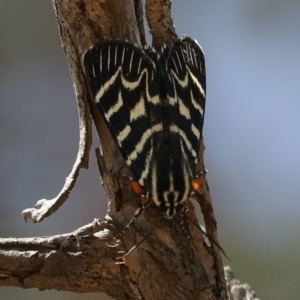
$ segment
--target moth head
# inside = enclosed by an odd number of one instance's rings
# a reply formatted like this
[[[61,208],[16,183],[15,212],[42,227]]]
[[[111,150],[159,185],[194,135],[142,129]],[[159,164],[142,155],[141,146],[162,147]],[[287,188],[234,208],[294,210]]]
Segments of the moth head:
[[[178,205],[183,201],[180,201],[179,196],[180,196],[178,191],[165,191],[163,194],[162,205],[166,218],[169,219],[173,218],[177,211],[177,209]]]

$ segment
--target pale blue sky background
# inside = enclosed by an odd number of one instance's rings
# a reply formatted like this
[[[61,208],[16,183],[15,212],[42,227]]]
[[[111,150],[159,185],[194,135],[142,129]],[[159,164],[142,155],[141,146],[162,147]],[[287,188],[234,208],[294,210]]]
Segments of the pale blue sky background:
[[[207,104],[204,131],[206,149],[205,156],[209,184],[217,219],[221,244],[233,261],[224,263],[231,265],[237,277],[250,284],[262,300],[299,299],[300,289],[300,230],[300,165],[299,161],[300,145],[300,0],[261,0],[193,1],[173,0],[173,15],[178,35],[187,34],[195,38],[202,46],[206,55],[207,77]],[[39,224],[24,223],[21,217],[21,210],[33,206],[38,199],[54,197],[60,189],[74,162],[78,145],[78,124],[76,103],[67,63],[61,47],[51,1],[28,0],[24,1],[1,1],[0,6],[0,201],[0,237],[23,237],[49,235],[69,232],[99,217],[104,217],[106,210],[106,197],[102,192],[93,152],[89,170],[83,170],[71,197],[57,213]],[[70,293],[50,291],[25,290],[0,287],[0,299],[54,299],[60,300],[77,299],[100,299],[99,295],[77,295]],[[96,137],[93,148],[99,143]]]

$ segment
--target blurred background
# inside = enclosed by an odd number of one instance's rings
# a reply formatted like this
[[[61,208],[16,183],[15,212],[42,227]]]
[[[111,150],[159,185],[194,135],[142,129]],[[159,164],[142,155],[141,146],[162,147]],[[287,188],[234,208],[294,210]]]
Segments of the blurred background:
[[[232,267],[237,278],[250,284],[261,300],[299,299],[300,261],[299,251],[300,245],[300,186],[299,182],[300,172],[299,156],[300,150],[300,0],[272,0],[182,1],[173,1],[173,15],[178,35],[187,34],[197,39],[202,46],[206,55],[207,77],[207,101],[204,131],[206,149],[205,159],[221,245],[232,260],[223,262]],[[90,222],[95,218],[104,217],[107,208],[106,199],[100,183],[93,149],[99,144],[95,135],[89,170],[82,170],[76,185],[68,200],[57,213],[38,224],[25,223],[21,216],[21,211],[34,205],[38,199],[55,197],[62,187],[76,157],[78,145],[78,121],[75,97],[66,59],[61,46],[51,1],[29,0],[25,1],[0,1],[0,233],[1,237],[26,237],[50,235],[70,232]],[[93,294],[79,295],[67,292],[28,290],[0,287],[0,299],[55,299],[59,300],[78,299],[108,299],[105,295]]]

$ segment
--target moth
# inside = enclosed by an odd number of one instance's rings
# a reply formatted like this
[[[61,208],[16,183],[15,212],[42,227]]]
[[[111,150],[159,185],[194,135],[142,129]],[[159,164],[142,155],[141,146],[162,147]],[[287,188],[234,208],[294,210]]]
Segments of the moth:
[[[98,108],[104,119],[122,155],[133,175],[132,187],[143,198],[154,202],[164,213],[167,219],[171,219],[176,213],[181,203],[188,199],[193,191],[199,189],[199,179],[196,173],[196,167],[202,134],[205,106],[206,83],[205,62],[203,51],[196,41],[188,37],[175,41],[172,45],[164,46],[159,53],[152,48],[141,49],[129,42],[118,40],[108,40],[95,45],[85,53],[84,58],[85,73],[90,89]]]

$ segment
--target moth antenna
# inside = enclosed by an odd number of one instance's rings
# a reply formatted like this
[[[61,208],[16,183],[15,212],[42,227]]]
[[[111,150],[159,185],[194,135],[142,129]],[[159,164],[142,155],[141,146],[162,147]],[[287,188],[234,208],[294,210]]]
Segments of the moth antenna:
[[[128,251],[123,255],[119,257],[115,258],[118,260],[119,259],[123,259],[129,255],[141,245],[152,233],[159,223],[160,221],[159,219],[156,223],[144,238],[136,244]]]
[[[223,248],[220,246],[218,242],[217,242],[211,237],[197,224],[187,215],[186,214],[187,219],[196,227],[201,231],[201,233],[205,235],[209,241],[215,245],[223,254],[228,260],[232,261],[227,255]]]
[[[143,207],[139,207],[136,211],[133,217],[132,218],[124,228],[119,234],[119,236],[122,236],[124,233],[137,218],[145,211],[145,206],[141,206]]]

